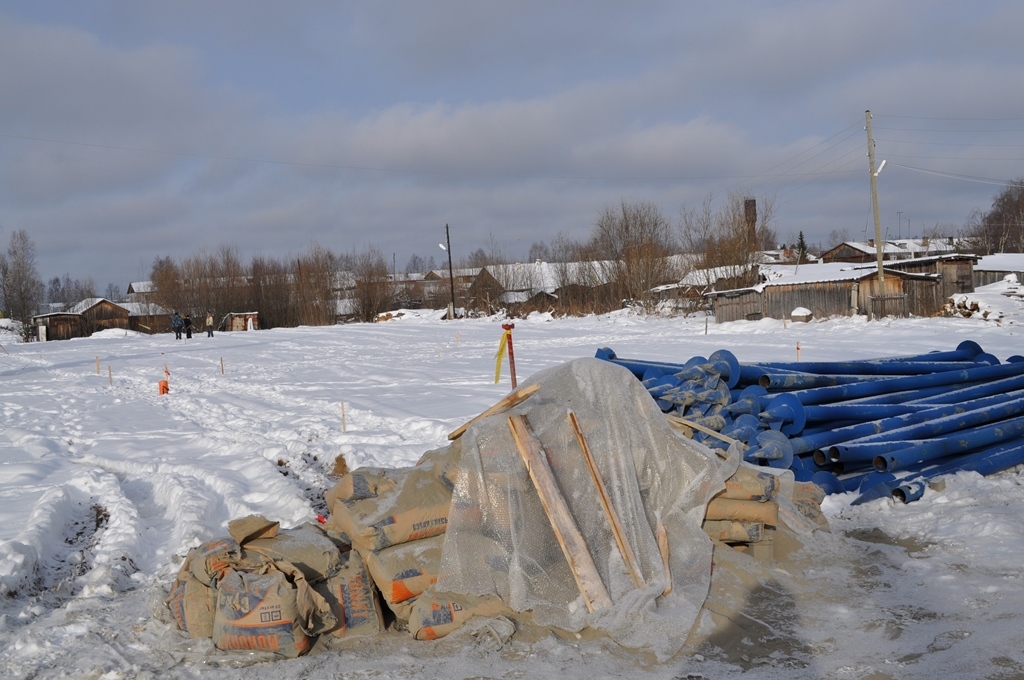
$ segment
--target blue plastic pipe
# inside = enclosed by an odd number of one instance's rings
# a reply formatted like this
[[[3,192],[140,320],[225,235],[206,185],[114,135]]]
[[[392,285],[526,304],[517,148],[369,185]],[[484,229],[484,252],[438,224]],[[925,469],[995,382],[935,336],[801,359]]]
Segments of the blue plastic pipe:
[[[893,471],[918,463],[947,456],[975,451],[994,444],[1021,437],[1024,433],[1024,416],[1009,420],[961,431],[952,434],[912,443],[908,442],[906,448],[877,455],[873,461],[876,471]],[[865,446],[885,446],[888,442],[864,445]]]
[[[908,442],[933,438],[1008,419],[1024,414],[1024,394],[1016,392],[1004,397],[989,397],[964,404],[925,411],[920,415],[930,415],[926,420],[896,428],[886,428],[874,434],[841,443],[830,447],[828,453],[828,460],[833,461],[869,460],[888,451],[904,448]],[[945,415],[938,415],[949,408],[961,410]]]

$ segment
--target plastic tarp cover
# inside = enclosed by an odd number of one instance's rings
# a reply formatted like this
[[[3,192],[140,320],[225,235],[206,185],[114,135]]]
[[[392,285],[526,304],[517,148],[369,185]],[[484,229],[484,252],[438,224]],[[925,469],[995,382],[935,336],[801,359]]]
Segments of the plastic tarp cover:
[[[536,373],[526,384],[540,383],[540,390],[515,408],[474,423],[463,436],[463,457],[455,485],[436,592],[498,596],[514,611],[531,613],[533,622],[576,632],[588,627],[604,632],[623,646],[650,651],[663,661],[681,649],[706,599],[710,582],[713,543],[701,528],[706,504],[738,467],[738,453],[723,462],[712,450],[676,434],[639,381],[625,368],[598,359],[580,359]],[[588,548],[613,605],[589,612],[510,431],[509,415],[522,413],[545,452],[557,485]],[[618,546],[568,415],[574,413],[640,569],[643,587],[636,586]],[[668,535],[672,593],[662,596],[667,584],[657,536],[659,519]]]

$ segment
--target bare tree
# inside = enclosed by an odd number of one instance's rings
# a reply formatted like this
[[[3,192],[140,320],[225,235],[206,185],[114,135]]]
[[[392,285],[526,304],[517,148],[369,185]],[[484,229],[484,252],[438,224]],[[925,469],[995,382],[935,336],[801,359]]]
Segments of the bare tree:
[[[31,332],[31,317],[38,312],[43,300],[45,288],[36,268],[34,245],[25,230],[17,230],[12,233],[6,254],[0,253],[0,301],[8,316],[22,324],[23,339],[28,339]]]
[[[614,281],[621,297],[650,309],[654,301],[651,289],[658,285],[678,279],[678,273],[672,271],[667,258],[676,249],[670,224],[654,203],[640,201],[631,203],[623,200],[618,208],[606,208],[598,218],[592,240],[593,246],[608,270],[609,278]]]
[[[390,309],[394,302],[394,287],[388,276],[388,268],[386,259],[378,249],[372,247],[354,256],[352,271],[356,281],[355,299],[357,316],[362,321],[371,322],[376,320],[378,315]]]
[[[1024,177],[1012,181],[994,197],[991,208],[985,214],[976,209],[969,218],[965,231],[975,250],[982,254],[1024,251]]]
[[[246,300],[240,309],[222,308],[215,311],[219,315],[233,311],[255,311],[259,313],[261,328],[288,327],[298,325],[298,316],[292,301],[292,278],[287,265],[274,259],[257,256],[252,259],[249,269],[250,274]]]
[[[181,281],[181,271],[178,265],[171,256],[156,257],[151,268],[150,279],[154,289],[154,299],[157,304],[169,310],[184,309],[184,298]]]
[[[730,287],[744,287],[757,283],[757,266],[760,262],[761,251],[775,248],[777,236],[773,226],[774,212],[774,198],[763,198],[756,201],[757,212],[752,225],[748,219],[747,197],[730,193],[723,205],[715,210],[713,195],[709,194],[698,208],[683,208],[681,216],[681,229],[684,248],[695,257],[695,271],[693,275],[701,286],[709,289],[720,282]]]
[[[294,275],[296,304],[298,312],[298,323],[304,325],[326,325],[335,323],[336,313],[336,304],[335,283],[339,269],[338,260],[328,249],[314,243],[307,254],[297,260]],[[386,260],[380,255],[384,275],[387,279],[388,268]]]
[[[96,297],[95,285],[91,279],[84,281],[72,280],[69,274],[65,274],[63,278],[53,277],[47,285],[46,298],[47,302],[61,305],[65,310],[86,299]]]
[[[844,228],[839,229],[835,229],[830,232],[827,250],[830,250],[850,240],[848,229]]]
[[[538,241],[531,244],[528,255],[528,261],[533,262],[541,261],[543,262],[547,262],[551,261],[551,251],[546,243]]]

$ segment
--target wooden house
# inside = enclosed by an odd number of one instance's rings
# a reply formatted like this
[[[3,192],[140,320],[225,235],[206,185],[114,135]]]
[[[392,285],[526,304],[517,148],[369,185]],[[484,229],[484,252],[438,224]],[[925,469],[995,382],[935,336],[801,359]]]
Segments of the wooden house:
[[[923,238],[915,239],[889,239],[882,242],[882,259],[887,262],[897,260],[913,259],[955,253],[958,247],[953,237],[936,239]],[[864,242],[858,241],[845,241],[820,255],[820,261],[826,263],[842,262],[851,263],[868,263],[877,261],[877,251],[874,239],[870,239]]]

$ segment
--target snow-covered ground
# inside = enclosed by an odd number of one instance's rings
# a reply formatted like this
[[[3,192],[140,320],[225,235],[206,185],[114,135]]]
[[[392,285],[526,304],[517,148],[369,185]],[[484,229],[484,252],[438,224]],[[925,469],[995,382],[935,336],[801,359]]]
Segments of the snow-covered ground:
[[[207,640],[188,641],[169,623],[160,603],[186,550],[200,541],[225,535],[228,520],[256,512],[293,526],[326,512],[322,499],[337,455],[344,454],[349,466],[403,466],[446,441],[446,434],[509,392],[507,364],[500,384],[494,384],[495,353],[502,333],[499,319],[441,321],[438,314],[410,312],[386,323],[228,333],[176,342],[172,335],[144,336],[119,331],[74,341],[20,344],[0,332],[0,630],[0,677],[178,678],[559,677],[567,680],[618,677],[674,678],[697,672],[713,679],[738,675],[744,665],[752,677],[915,678],[1024,677],[1024,487],[1015,471],[987,478],[963,473],[909,506],[883,500],[851,507],[851,496],[831,496],[823,506],[834,531],[804,557],[802,576],[814,584],[813,593],[775,593],[771,600],[787,622],[771,652],[751,645],[738,665],[712,654],[655,665],[601,640],[549,638],[488,653],[464,636],[424,643],[394,632],[286,661],[255,663],[244,655],[218,653]],[[1024,301],[1001,295],[1002,283],[974,296],[1002,317],[865,321],[846,318],[797,324],[768,320],[715,325],[700,318],[642,318],[626,312],[597,317],[555,320],[542,315],[515,321],[514,344],[518,378],[608,346],[621,357],[680,361],[725,347],[744,361],[795,360],[798,343],[802,360],[865,358],[950,349],[970,338],[1001,359],[1024,352]],[[157,394],[167,366],[171,394]]]

